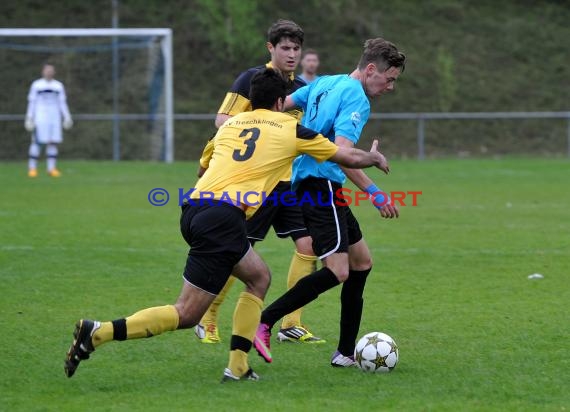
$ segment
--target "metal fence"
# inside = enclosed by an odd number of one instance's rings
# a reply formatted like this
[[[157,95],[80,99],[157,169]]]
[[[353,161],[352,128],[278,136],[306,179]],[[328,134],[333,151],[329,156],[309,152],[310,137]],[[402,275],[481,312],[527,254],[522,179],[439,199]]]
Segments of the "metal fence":
[[[567,157],[570,157],[570,111],[558,111],[556,112],[478,112],[424,113],[372,113],[369,119],[386,120],[413,120],[417,121],[417,158],[421,160],[425,158],[426,124],[428,121],[439,120],[490,120],[513,119],[567,119]],[[213,114],[174,114],[173,120],[178,121],[213,121],[217,115]],[[75,114],[74,119],[82,121],[112,121],[118,117],[113,114]],[[122,121],[145,120],[149,120],[149,115],[145,114],[121,114],[118,119]],[[24,121],[24,116],[20,115],[4,115],[0,114],[0,121]],[[155,120],[163,115],[159,116],[154,116]],[[115,159],[119,158],[114,156]]]
[[[565,112],[465,112],[443,113],[385,113],[381,114],[375,113],[371,114],[371,119],[398,120],[417,120],[417,136],[418,154],[417,156],[420,160],[425,158],[425,145],[426,133],[425,135],[426,122],[430,120],[490,120],[513,119],[567,119],[567,157],[570,157],[570,111]]]

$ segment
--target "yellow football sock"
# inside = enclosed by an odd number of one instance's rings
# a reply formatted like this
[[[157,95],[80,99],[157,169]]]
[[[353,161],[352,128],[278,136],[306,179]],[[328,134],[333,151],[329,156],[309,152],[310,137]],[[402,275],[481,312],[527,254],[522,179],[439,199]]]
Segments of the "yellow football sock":
[[[299,280],[315,271],[316,269],[317,256],[304,255],[296,251],[292,258],[288,274],[287,285],[288,289],[291,289]],[[296,326],[301,325],[301,316],[303,308],[300,308],[287,315],[283,318],[281,328],[284,329]]]
[[[232,372],[236,376],[240,377],[244,375],[249,369],[248,360],[248,354],[242,350],[236,349],[230,351],[229,363],[228,367]]]
[[[229,291],[234,283],[236,279],[234,276],[230,276],[227,281],[223,288],[211,304],[206,312],[203,316],[200,322],[202,325],[209,324],[217,324],[218,316],[218,309],[225,299]]]
[[[111,321],[106,322],[101,322],[100,328],[96,330],[92,337],[92,342],[95,349],[100,345],[108,342],[113,340],[113,325]]]
[[[120,319],[109,322],[103,322],[100,327],[93,335],[92,341],[95,348],[104,343],[114,340],[121,340],[142,338],[155,336],[167,331],[172,331],[177,329],[179,322],[179,317],[178,312],[172,304],[164,306],[148,308],[140,311],[124,319]]]
[[[247,352],[251,349],[252,344],[261,316],[261,312],[263,305],[263,301],[251,293],[246,292],[242,292],[239,298],[234,312],[231,345],[230,355],[228,367],[235,376],[243,376],[249,369]]]

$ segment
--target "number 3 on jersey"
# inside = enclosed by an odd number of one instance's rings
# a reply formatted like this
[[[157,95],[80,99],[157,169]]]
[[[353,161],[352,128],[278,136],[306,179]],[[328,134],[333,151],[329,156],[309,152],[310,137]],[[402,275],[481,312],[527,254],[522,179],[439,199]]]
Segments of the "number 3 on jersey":
[[[239,137],[247,137],[250,135],[252,136],[248,138],[243,142],[246,146],[245,151],[242,153],[240,149],[234,150],[232,158],[237,161],[244,161],[249,159],[253,154],[255,150],[256,146],[256,142],[260,135],[260,131],[259,128],[251,128],[249,129],[245,129],[240,133]]]

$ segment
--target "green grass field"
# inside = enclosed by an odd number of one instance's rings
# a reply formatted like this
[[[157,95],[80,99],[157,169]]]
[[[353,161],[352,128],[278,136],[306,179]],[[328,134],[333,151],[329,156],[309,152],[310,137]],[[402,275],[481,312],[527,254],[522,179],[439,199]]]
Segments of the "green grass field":
[[[70,380],[63,375],[63,358],[72,338],[73,325],[80,316],[106,320],[126,316],[144,307],[172,303],[178,295],[187,249],[178,228],[177,188],[193,187],[196,164],[61,162],[62,179],[27,179],[24,163],[0,163],[0,256],[1,298],[0,411],[136,410],[155,411],[197,410],[224,411],[356,410],[435,411],[562,411],[570,409],[570,329],[568,306],[570,299],[570,162],[562,160],[511,159],[489,160],[394,161],[392,175],[386,178],[373,171],[379,186],[387,190],[423,190],[416,207],[402,207],[400,220],[386,221],[368,204],[354,208],[376,262],[365,293],[365,310],[360,334],[382,330],[395,338],[400,347],[400,363],[393,373],[382,375],[365,374],[356,369],[339,370],[329,367],[329,357],[337,345],[340,287],[322,296],[305,310],[304,321],[328,343],[316,346],[273,343],[274,364],[266,365],[253,353],[250,362],[263,380],[220,386],[219,380],[226,363],[233,305],[240,288],[235,287],[221,313],[222,345],[201,345],[190,331],[180,331],[145,340],[112,343],[98,349]],[[276,239],[273,234],[257,248],[274,272],[268,302],[284,291],[286,275],[293,243]],[[165,207],[152,207],[147,200],[148,191],[156,186],[168,189],[173,197]],[[543,280],[528,280],[528,274],[543,273]]]

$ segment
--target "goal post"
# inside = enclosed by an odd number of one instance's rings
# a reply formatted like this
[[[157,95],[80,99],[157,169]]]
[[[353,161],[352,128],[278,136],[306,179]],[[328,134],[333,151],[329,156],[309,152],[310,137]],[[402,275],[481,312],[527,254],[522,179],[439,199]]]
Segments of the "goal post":
[[[111,38],[155,38],[159,41],[163,67],[163,102],[164,108],[163,113],[152,116],[163,121],[163,146],[161,151],[163,160],[170,163],[174,160],[174,128],[173,63],[172,29],[168,28],[95,28],[91,29],[81,28],[64,29],[60,28],[49,29],[39,28],[30,29],[24,28],[1,28],[0,33],[0,38],[45,38]],[[113,113],[112,117],[120,119],[124,118],[129,119],[128,115],[124,117],[118,113]],[[33,45],[28,45],[29,50],[33,50]],[[48,45],[42,50],[50,50]],[[137,117],[131,114],[129,118]],[[73,105],[71,109],[73,115]]]

